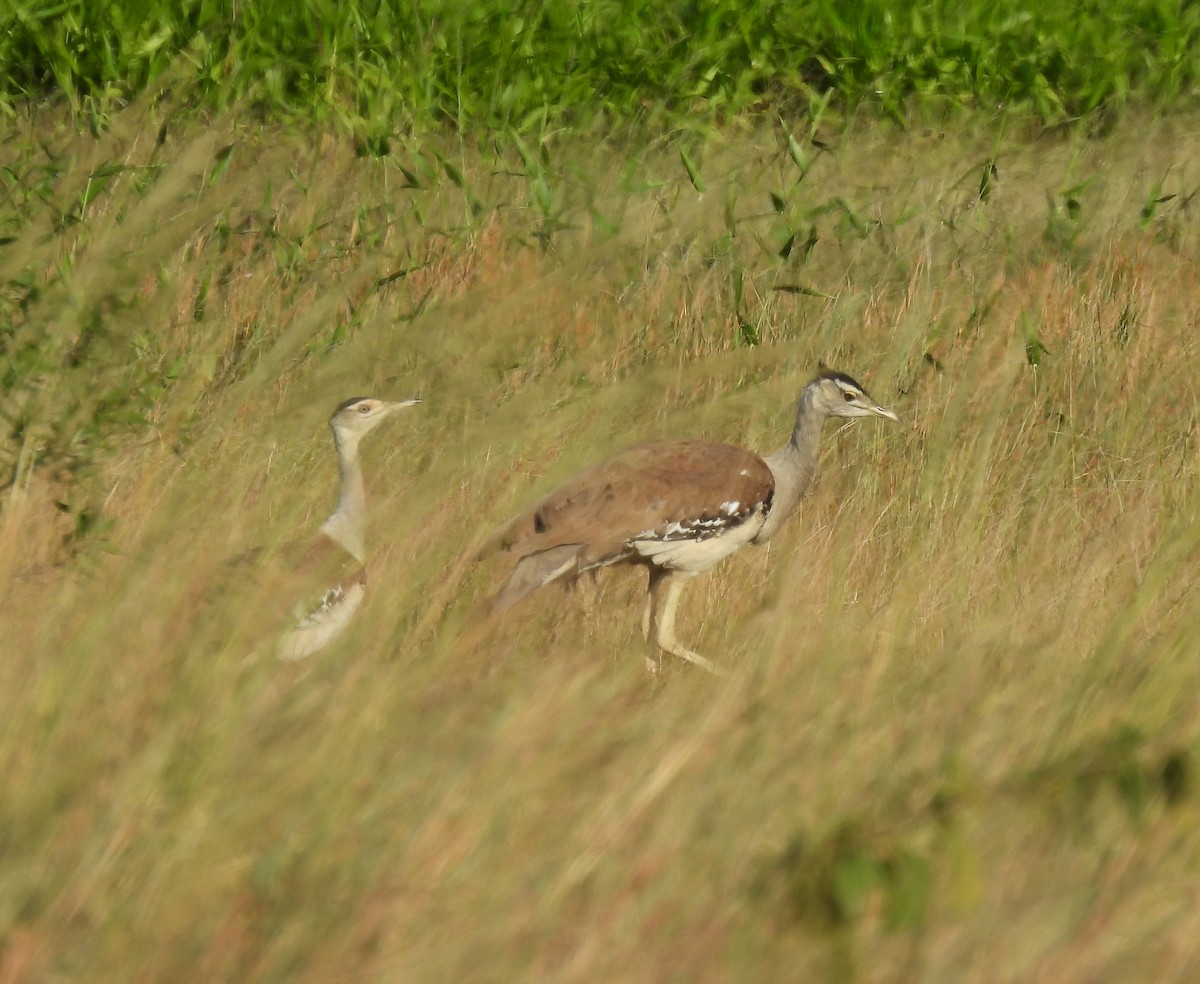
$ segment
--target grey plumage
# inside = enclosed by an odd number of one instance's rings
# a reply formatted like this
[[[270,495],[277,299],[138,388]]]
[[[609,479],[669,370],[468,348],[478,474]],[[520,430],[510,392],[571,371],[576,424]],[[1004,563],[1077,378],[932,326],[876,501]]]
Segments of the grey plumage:
[[[822,371],[802,392],[790,441],[776,453],[763,457],[737,446],[702,440],[682,440],[636,446],[580,473],[501,528],[480,551],[480,557],[504,550],[521,557],[492,603],[493,610],[505,609],[545,584],[616,564],[637,564],[649,568],[649,595],[643,621],[644,634],[652,634],[660,650],[715,671],[715,665],[678,643],[674,633],[675,612],[684,583],[748,543],[762,543],[774,535],[812,485],[817,469],[821,426],[827,417],[879,416],[898,421],[897,415],[874,402],[861,385],[842,372]]]

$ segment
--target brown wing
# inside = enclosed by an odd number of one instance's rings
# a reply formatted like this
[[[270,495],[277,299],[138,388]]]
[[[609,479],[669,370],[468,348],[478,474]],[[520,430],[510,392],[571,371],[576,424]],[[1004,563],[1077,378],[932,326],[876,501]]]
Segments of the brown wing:
[[[732,512],[744,513],[768,501],[775,485],[767,464],[756,454],[737,446],[698,440],[638,445],[573,477],[503,529],[493,540],[493,549],[507,549],[523,555],[564,544],[586,544],[584,562],[593,563],[628,552],[627,541],[639,535],[671,524],[711,518],[728,518]]]

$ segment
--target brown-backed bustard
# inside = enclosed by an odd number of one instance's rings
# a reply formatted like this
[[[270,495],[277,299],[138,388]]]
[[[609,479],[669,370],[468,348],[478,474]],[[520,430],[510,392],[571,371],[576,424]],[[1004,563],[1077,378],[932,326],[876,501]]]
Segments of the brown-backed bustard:
[[[545,584],[616,564],[638,564],[649,568],[649,594],[642,622],[643,633],[662,650],[716,673],[717,666],[681,644],[675,636],[675,612],[684,583],[748,543],[764,543],[794,511],[816,477],[821,429],[825,419],[876,416],[898,421],[897,414],[877,404],[857,381],[841,372],[823,371],[803,389],[789,443],[772,455],[762,456],[737,446],[704,440],[679,440],[635,446],[576,475],[496,532],[480,552],[480,558],[504,549],[521,557],[492,603],[493,611],[508,607]]]
[[[298,660],[310,656],[331,643],[346,628],[363,601],[368,581],[365,564],[366,495],[358,448],[363,437],[398,410],[420,403],[415,398],[394,402],[356,396],[340,404],[329,421],[339,462],[340,490],[336,509],[324,522],[311,542],[296,544],[283,551],[282,561],[289,569],[288,597],[295,600],[294,625],[279,641],[277,653],[281,659]]]

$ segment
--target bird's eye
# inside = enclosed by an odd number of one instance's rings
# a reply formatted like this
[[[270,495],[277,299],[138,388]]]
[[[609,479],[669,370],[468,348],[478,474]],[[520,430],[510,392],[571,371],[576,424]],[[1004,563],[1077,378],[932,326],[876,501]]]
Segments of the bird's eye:
[[[849,403],[853,402],[857,399],[857,395],[851,392],[848,391],[844,392],[844,400]]]
[[[363,404],[358,407],[360,414],[365,414],[369,413],[371,409],[370,405],[366,404]]]

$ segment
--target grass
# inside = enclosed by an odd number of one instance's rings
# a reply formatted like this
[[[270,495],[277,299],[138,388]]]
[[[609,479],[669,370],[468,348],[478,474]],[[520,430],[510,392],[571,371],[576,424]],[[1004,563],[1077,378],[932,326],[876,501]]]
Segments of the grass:
[[[1163,105],[1194,104],[1200,65],[1196,54],[1200,15],[1188,4],[1127,0],[1117,3],[1004,5],[933,0],[917,5],[881,0],[847,6],[831,2],[733,4],[723,0],[667,4],[606,0],[577,4],[476,0],[470,3],[262,2],[233,11],[213,0],[152,0],[135,5],[65,0],[51,8],[28,0],[13,0],[0,17],[0,104],[11,114],[26,101],[59,96],[96,130],[126,101],[162,91],[184,92],[195,108],[226,110],[251,105],[268,114],[337,122],[354,134],[363,153],[386,154],[395,134],[453,126],[484,146],[510,132],[535,137],[574,127],[604,132],[637,121],[689,133],[745,112],[809,113],[832,102],[849,111],[862,104],[902,120],[917,106],[981,110],[988,114],[1016,108],[1053,123],[1101,113],[1100,122],[1133,99]]]
[[[680,154],[676,144],[541,142],[485,154],[442,136],[366,157],[325,133],[212,118],[200,125],[152,107],[129,110],[95,138],[25,118],[1,145],[10,207],[2,264],[5,345],[0,694],[0,846],[0,981],[663,980],[1191,980],[1196,974],[1196,557],[1196,129],[1190,116],[1117,122],[1107,134],[1003,138],[988,129],[851,127],[838,135],[741,123]],[[906,423],[829,429],[817,491],[769,548],[743,552],[692,586],[680,612],[682,637],[731,671],[722,681],[671,664],[658,682],[642,670],[638,578],[613,572],[601,580],[594,616],[550,591],[499,621],[479,622],[478,606],[504,573],[465,559],[493,525],[579,466],[631,441],[695,433],[771,450],[785,438],[798,391],[821,360],[855,374]],[[298,667],[269,660],[258,621],[276,602],[230,580],[223,558],[311,531],[330,507],[335,477],[323,421],[339,399],[360,392],[425,399],[365,446],[373,509],[373,592],[345,642]]]

